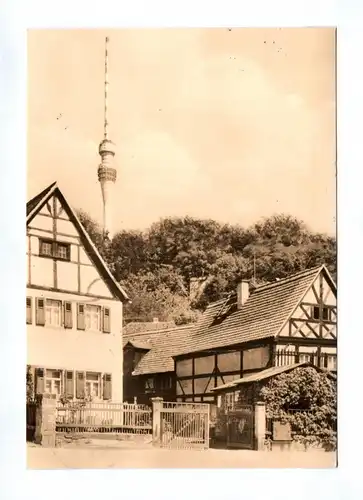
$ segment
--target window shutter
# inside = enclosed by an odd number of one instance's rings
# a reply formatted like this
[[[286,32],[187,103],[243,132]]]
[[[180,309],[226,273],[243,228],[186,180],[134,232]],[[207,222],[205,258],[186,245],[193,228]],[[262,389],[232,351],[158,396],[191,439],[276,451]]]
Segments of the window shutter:
[[[103,374],[103,399],[105,400],[109,400],[111,399],[112,391],[112,375],[110,374]]]
[[[64,302],[64,327],[67,328],[71,328],[73,327],[72,308],[72,303],[70,302]]]
[[[103,310],[103,332],[105,333],[109,333],[111,332],[110,323],[110,308],[106,307],[104,307]]]
[[[36,324],[39,325],[44,326],[45,324],[45,306],[44,302],[45,302],[44,298],[36,298]]]
[[[40,368],[37,368],[35,371],[35,385],[36,387],[35,392],[38,394],[43,394],[44,392],[44,369]]]
[[[76,372],[76,398],[80,399],[84,397],[85,395],[85,376],[84,372]]]
[[[70,398],[73,398],[74,396],[74,372],[72,371],[66,371],[65,378],[65,382],[66,396]]]
[[[85,330],[85,317],[84,304],[78,304],[77,313],[77,329],[81,330]]]
[[[26,323],[28,324],[32,324],[32,299],[31,297],[27,297],[26,300]]]

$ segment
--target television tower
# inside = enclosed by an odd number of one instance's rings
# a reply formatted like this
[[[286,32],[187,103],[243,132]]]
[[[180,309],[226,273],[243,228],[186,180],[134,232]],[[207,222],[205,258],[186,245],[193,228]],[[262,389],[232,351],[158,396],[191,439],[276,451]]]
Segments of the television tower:
[[[99,146],[99,153],[101,157],[101,162],[98,168],[98,177],[101,187],[103,202],[103,227],[104,237],[112,237],[112,202],[114,187],[117,176],[117,172],[114,163],[115,149],[115,145],[108,137],[108,88],[109,84],[108,75],[108,48],[109,38],[106,36],[105,45],[105,67],[104,90],[104,137]]]

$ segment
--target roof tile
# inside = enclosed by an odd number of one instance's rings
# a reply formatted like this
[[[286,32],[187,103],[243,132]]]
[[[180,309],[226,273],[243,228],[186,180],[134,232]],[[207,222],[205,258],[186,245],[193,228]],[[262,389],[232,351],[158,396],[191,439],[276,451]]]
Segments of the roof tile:
[[[179,354],[184,354],[223,347],[276,336],[280,331],[289,317],[319,273],[325,267],[321,266],[301,272],[275,282],[255,288],[242,308],[238,310],[236,300],[236,293],[224,300],[213,303],[208,306],[195,327],[186,350]],[[219,311],[226,306],[231,306],[225,316],[218,318]]]

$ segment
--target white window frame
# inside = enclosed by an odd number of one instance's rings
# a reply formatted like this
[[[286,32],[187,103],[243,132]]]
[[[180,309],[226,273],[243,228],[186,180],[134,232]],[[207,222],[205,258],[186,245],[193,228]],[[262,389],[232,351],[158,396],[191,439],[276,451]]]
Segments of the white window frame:
[[[57,327],[61,327],[62,325],[62,301],[60,300],[47,298],[46,300],[45,298],[45,325],[48,326]],[[55,319],[56,315],[52,315],[52,311],[56,311],[54,310],[58,309],[58,320],[56,321]],[[55,307],[55,304],[57,304],[57,307]]]
[[[102,329],[102,311],[101,306],[96,305],[92,304],[85,304],[84,307],[84,312],[85,330],[90,331],[100,332]],[[92,323],[92,322],[96,317],[95,311],[96,312],[97,310],[97,325],[93,324]]]
[[[44,371],[44,392],[50,394],[56,394],[57,398],[61,397],[63,387],[62,386],[62,370],[54,369],[47,369],[47,367]],[[55,390],[56,384],[58,381],[59,383],[59,392]],[[59,377],[54,377],[54,372],[59,372]],[[50,390],[48,390],[47,386],[50,381]],[[49,375],[49,372],[53,372],[52,375]]]
[[[84,384],[85,391],[85,395],[87,396],[91,396],[93,400],[94,399],[100,399],[101,397],[101,373],[95,372],[86,372],[85,377],[85,386]],[[97,380],[94,379],[93,376],[97,376]],[[96,388],[96,391],[93,390]],[[96,394],[93,393],[95,392]]]

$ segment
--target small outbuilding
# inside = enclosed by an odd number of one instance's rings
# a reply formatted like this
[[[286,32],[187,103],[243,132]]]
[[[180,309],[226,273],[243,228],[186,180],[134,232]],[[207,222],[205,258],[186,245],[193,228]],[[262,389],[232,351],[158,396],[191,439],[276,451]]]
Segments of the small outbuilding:
[[[223,442],[227,445],[233,443],[237,447],[246,448],[254,446],[253,439],[254,439],[255,417],[258,405],[264,402],[263,390],[271,380],[281,375],[298,370],[299,382],[300,387],[296,387],[296,394],[303,394],[305,385],[304,379],[305,375],[307,380],[317,372],[324,374],[330,380],[336,380],[336,374],[307,362],[275,367],[271,367],[260,372],[251,374],[212,389],[217,396],[217,409],[214,433],[216,441]],[[299,412],[299,419],[307,417],[307,423],[310,418],[314,418],[314,412],[309,402],[309,397],[305,400],[296,395],[286,399],[291,401],[281,408],[281,415],[293,420]],[[271,407],[275,403],[268,402],[266,406],[265,417],[266,438],[278,439],[277,435],[283,428],[280,422],[276,423],[279,419],[271,415]],[[291,440],[291,425],[288,430],[286,441]]]

